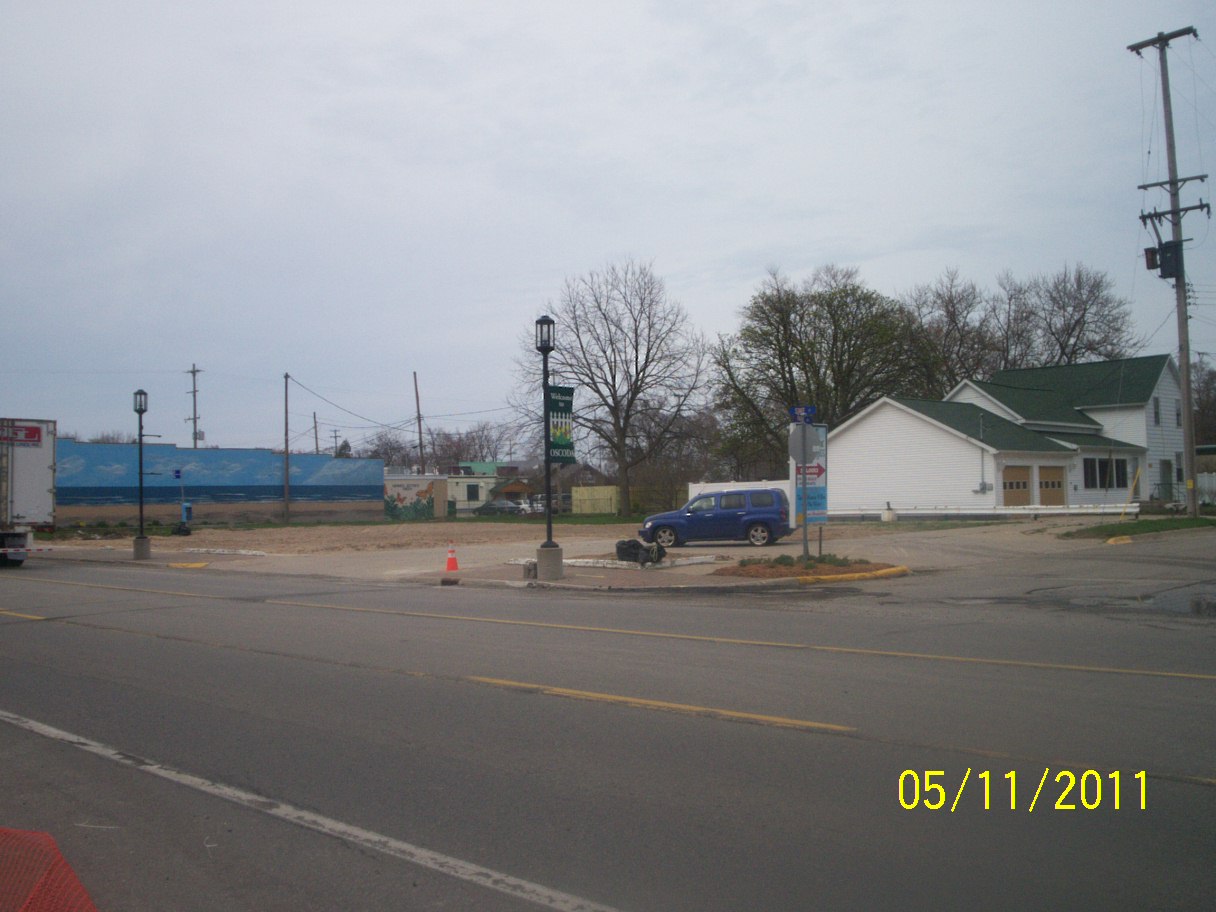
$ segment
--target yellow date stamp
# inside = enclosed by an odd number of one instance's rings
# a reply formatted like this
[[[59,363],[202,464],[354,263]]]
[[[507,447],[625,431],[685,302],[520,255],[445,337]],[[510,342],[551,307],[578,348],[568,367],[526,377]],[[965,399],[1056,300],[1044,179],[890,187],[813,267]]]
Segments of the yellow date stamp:
[[[1117,811],[1127,809],[1147,810],[1147,771],[1134,772],[1058,769],[1044,768],[1041,775],[1020,776],[1017,770],[1000,771],[968,769],[960,776],[948,776],[945,770],[903,770],[898,781],[899,806],[908,811],[920,809],[934,811],[948,809],[952,814],[961,807],[979,807],[983,810],[1033,811],[1046,808],[1057,811],[1095,811],[1104,807]]]

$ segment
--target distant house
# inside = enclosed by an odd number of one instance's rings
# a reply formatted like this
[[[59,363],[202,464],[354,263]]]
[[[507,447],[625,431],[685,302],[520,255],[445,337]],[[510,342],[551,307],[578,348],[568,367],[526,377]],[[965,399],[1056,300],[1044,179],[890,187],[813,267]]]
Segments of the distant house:
[[[980,511],[1002,508],[1105,506],[1150,499],[1174,500],[1182,474],[1182,411],[1178,372],[1170,356],[1163,355],[1046,368],[1000,371],[987,381],[964,380],[941,401],[884,397],[832,431],[829,436],[829,508],[833,511],[921,510]]]
[[[445,469],[448,479],[447,496],[456,514],[461,515],[471,512],[493,500],[510,500],[516,502],[525,502],[532,490],[524,478],[520,478],[520,466],[514,462],[466,461]]]

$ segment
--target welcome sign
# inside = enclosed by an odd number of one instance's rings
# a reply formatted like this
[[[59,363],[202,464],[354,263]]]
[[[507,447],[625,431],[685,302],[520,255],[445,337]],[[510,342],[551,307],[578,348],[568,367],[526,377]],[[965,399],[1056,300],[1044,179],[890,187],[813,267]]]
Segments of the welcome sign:
[[[547,443],[551,462],[559,464],[572,464],[576,462],[573,446],[573,400],[574,388],[550,385],[548,389],[550,408],[550,438]]]

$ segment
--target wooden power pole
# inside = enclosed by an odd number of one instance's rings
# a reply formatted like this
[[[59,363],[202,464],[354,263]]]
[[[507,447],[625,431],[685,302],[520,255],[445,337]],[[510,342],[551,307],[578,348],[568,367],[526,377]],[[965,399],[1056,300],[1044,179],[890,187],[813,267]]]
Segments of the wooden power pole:
[[[1130,45],[1127,49],[1139,55],[1145,48],[1156,47],[1159,54],[1169,180],[1164,182],[1141,185],[1142,190],[1165,186],[1169,190],[1170,210],[1140,214],[1141,222],[1147,225],[1151,221],[1158,240],[1158,247],[1147,250],[1149,268],[1159,269],[1161,277],[1174,279],[1182,407],[1183,441],[1183,471],[1188,516],[1199,517],[1196,483],[1196,457],[1189,335],[1188,295],[1183,254],[1182,216],[1188,211],[1211,208],[1201,201],[1198,205],[1182,208],[1179,194],[1183,185],[1192,180],[1204,181],[1208,175],[1179,178],[1178,174],[1166,48],[1172,40],[1187,36],[1199,37],[1193,26],[1169,33],[1159,33],[1156,37]],[[1162,220],[1168,220],[1171,228],[1170,241],[1163,241],[1158,226]]]
[[[413,377],[416,405],[417,430],[418,436],[419,468],[419,474],[426,475],[426,466],[423,445],[423,434],[419,392],[417,374],[415,370]]]
[[[198,425],[199,418],[197,398],[198,394],[197,375],[203,371],[197,367],[197,365],[192,363],[192,368],[186,372],[192,375],[192,418],[186,420],[193,423],[192,438],[192,448],[197,449],[200,436]]]

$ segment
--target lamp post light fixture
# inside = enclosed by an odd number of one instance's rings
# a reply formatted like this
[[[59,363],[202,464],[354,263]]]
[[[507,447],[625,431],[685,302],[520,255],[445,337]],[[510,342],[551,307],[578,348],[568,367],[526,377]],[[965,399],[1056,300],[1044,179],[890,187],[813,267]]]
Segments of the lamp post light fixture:
[[[542,357],[543,410],[544,414],[544,462],[545,484],[546,540],[537,550],[537,578],[550,580],[561,579],[563,575],[561,548],[553,540],[552,456],[551,447],[551,410],[549,376],[549,356],[555,349],[554,336],[555,322],[549,315],[543,315],[535,320],[535,347]]]
[[[144,526],[144,474],[143,443],[144,439],[143,418],[148,409],[148,397],[146,391],[140,389],[134,392],[133,403],[133,408],[138,417],[138,486],[139,508],[139,532],[134,541],[134,559],[139,560],[148,559],[151,555],[150,543],[145,535]]]

